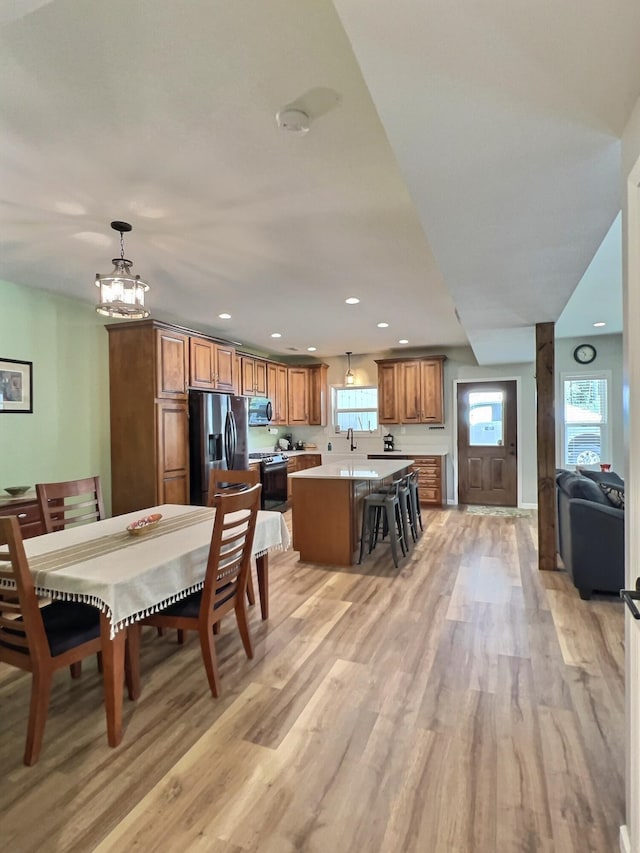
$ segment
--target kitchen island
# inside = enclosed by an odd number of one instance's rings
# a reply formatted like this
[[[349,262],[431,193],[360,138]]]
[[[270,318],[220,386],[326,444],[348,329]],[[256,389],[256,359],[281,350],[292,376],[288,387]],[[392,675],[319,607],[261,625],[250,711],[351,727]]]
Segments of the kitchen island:
[[[326,464],[291,474],[293,506],[292,510],[293,548],[300,552],[300,560],[338,566],[350,566],[358,561],[363,502],[366,495],[403,474],[412,463],[411,459],[372,460],[361,457],[332,461]]]

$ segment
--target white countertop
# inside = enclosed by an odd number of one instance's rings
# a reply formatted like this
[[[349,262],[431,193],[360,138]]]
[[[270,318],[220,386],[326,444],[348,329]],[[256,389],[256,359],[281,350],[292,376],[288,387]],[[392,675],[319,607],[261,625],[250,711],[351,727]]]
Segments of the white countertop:
[[[346,459],[337,460],[319,466],[290,474],[290,478],[333,479],[364,480],[382,480],[392,476],[412,464],[413,459],[381,460],[369,460],[361,458],[352,460]]]
[[[414,449],[406,451],[401,450],[387,451],[367,451],[367,455],[372,456],[384,455],[386,457],[430,456],[445,456],[449,453],[448,449],[439,447],[440,448],[427,448],[419,450],[414,448]]]

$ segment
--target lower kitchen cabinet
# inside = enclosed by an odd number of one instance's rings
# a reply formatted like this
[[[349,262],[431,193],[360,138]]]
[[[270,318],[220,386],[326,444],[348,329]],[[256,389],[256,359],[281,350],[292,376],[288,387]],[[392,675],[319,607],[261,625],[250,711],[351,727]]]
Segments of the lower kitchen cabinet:
[[[445,462],[446,456],[414,456],[414,467],[418,472],[418,484],[420,503],[424,505],[442,506],[446,501]]]
[[[288,474],[314,467],[320,466],[322,462],[321,454],[306,454],[298,456],[291,456],[288,460]],[[289,477],[288,482],[288,501],[292,502],[292,481]]]
[[[157,402],[157,504],[189,504],[189,445],[187,405],[177,402]]]
[[[418,487],[421,506],[442,506],[446,501],[446,455],[430,456],[412,455],[394,457],[400,459],[405,458],[414,460],[413,468],[418,472]],[[388,459],[389,455],[379,454],[369,454],[368,459]]]

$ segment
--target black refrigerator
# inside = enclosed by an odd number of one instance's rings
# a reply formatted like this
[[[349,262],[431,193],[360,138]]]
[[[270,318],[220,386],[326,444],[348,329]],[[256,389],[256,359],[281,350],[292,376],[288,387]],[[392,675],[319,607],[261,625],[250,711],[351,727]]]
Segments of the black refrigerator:
[[[248,466],[248,398],[203,391],[189,391],[189,441],[190,463],[190,501],[192,505],[206,505],[210,473],[212,469],[231,470],[246,470]]]

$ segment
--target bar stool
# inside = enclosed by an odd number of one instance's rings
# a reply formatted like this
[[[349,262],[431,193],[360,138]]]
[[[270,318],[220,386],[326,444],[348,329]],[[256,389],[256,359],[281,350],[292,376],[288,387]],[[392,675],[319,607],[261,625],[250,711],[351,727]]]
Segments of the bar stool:
[[[407,549],[400,506],[400,481],[396,481],[388,491],[368,494],[364,499],[359,564],[361,564],[364,556],[365,544],[368,540],[370,554],[377,543],[378,539],[380,521],[383,521],[383,539],[388,532],[393,561],[396,568],[398,567],[398,560],[397,545],[400,544],[403,556],[407,554]]]
[[[387,493],[391,489],[397,489],[399,500],[399,514],[402,527],[405,546],[405,552],[408,552],[410,543],[409,536],[409,531],[411,531],[411,541],[416,543],[418,536],[414,521],[414,517],[412,513],[411,496],[408,473],[398,480],[394,481],[390,487],[380,489],[380,493]]]
[[[420,531],[423,531],[423,525],[422,521],[418,485],[418,473],[415,469],[411,469],[409,473],[410,507],[413,518],[413,527],[417,535],[417,526],[419,523]]]

